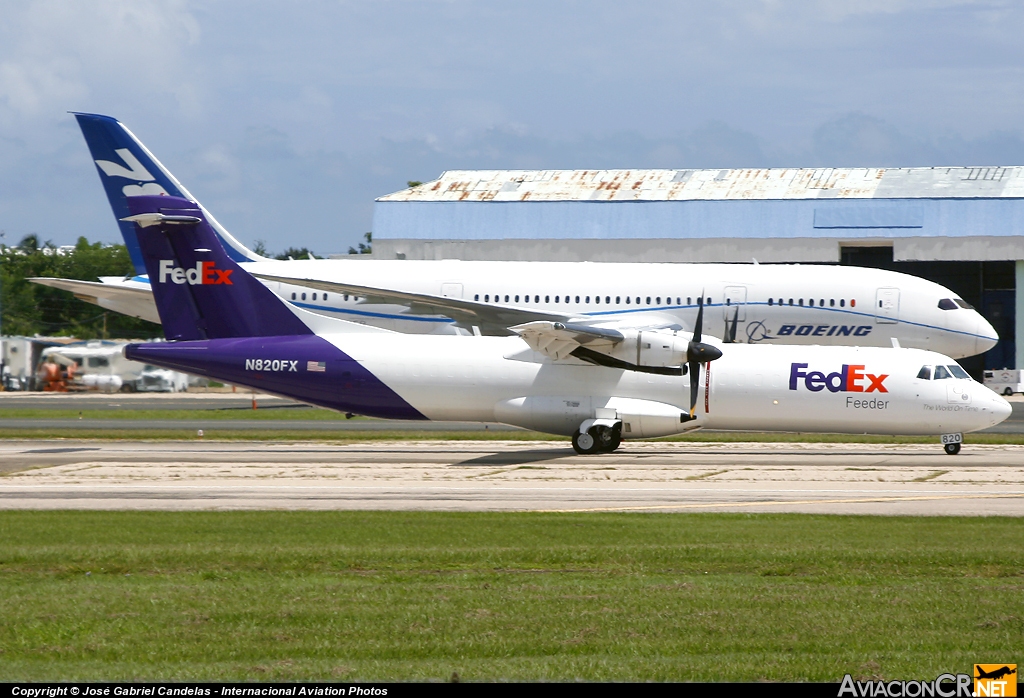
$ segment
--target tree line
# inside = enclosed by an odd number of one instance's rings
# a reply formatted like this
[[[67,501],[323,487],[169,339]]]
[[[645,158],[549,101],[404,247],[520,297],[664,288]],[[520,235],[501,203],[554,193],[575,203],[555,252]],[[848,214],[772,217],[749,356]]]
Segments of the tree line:
[[[32,283],[26,280],[32,277],[47,277],[94,281],[103,276],[133,276],[135,272],[125,244],[105,245],[80,236],[74,248],[58,248],[50,242],[40,243],[37,235],[27,235],[15,246],[0,245],[0,335],[16,335],[73,336],[81,339],[124,338],[148,339],[162,336],[161,326],[150,322],[126,316],[77,299],[69,292]],[[308,249],[291,247],[276,256],[269,253],[262,241],[258,241],[255,250],[258,254],[279,259],[305,259],[314,254]],[[349,254],[367,254],[371,252],[372,236],[368,232],[357,248],[350,248]]]
[[[134,270],[125,246],[91,243],[84,237],[80,237],[73,249],[55,247],[51,242],[40,244],[37,235],[28,235],[16,246],[0,246],[0,331],[4,335],[74,336],[83,339],[108,338],[150,338],[162,336],[160,325],[126,316],[77,299],[69,292],[30,283],[26,279],[32,277],[49,277],[96,281],[101,276],[134,276]]]

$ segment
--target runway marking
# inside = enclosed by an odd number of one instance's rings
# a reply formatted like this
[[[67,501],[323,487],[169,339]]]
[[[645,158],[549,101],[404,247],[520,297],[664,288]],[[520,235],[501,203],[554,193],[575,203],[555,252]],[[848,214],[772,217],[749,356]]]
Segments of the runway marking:
[[[849,499],[784,500],[775,500],[686,504],[610,507],[570,509],[550,509],[534,510],[540,513],[566,513],[631,511],[644,510],[689,509],[725,507],[744,507],[785,505],[872,503],[906,501],[925,501],[969,499],[1024,498],[1024,493],[1008,493],[1002,494],[954,495],[881,497]]]

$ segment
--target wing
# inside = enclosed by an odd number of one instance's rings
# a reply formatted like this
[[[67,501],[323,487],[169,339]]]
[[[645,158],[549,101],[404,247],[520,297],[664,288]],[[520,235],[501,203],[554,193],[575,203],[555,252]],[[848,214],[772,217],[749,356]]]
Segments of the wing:
[[[578,347],[585,346],[591,350],[606,353],[625,340],[625,336],[617,330],[575,323],[534,321],[509,328],[517,334],[534,350],[556,360],[563,359],[571,355]]]
[[[577,316],[503,305],[484,303],[462,299],[314,279],[282,277],[258,273],[252,274],[262,280],[363,297],[367,303],[407,305],[413,313],[427,315],[444,315],[450,317],[459,325],[466,328],[478,327],[483,334],[498,335],[513,335],[510,327],[535,321],[562,322],[574,320]]]
[[[683,375],[687,339],[676,334],[654,330],[646,332],[630,328],[620,331],[612,327],[573,323],[537,321],[509,328],[526,342],[530,348],[554,360],[560,360],[572,357],[589,363],[613,368],[664,375]]]
[[[79,299],[113,311],[159,324],[160,320],[150,288],[141,288],[124,283],[113,282],[105,283],[42,277],[34,277],[27,280],[34,283],[71,292]]]

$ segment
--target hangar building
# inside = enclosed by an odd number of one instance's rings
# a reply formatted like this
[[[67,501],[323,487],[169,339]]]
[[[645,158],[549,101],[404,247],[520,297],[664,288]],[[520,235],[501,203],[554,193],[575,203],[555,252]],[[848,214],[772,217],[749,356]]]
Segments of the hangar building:
[[[944,168],[825,168],[821,169],[448,171],[435,180],[376,199],[374,215],[374,256],[378,258],[496,260],[699,262],[836,263],[886,268],[927,278],[949,287],[982,311],[1003,340],[983,358],[985,368],[1024,367],[1024,342],[1017,348],[1015,338],[1024,316],[1024,167],[948,167]]]

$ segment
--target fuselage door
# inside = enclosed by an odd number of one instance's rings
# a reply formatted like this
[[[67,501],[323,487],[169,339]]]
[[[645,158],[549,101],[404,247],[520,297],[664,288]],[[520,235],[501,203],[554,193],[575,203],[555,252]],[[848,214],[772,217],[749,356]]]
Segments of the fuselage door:
[[[876,323],[883,324],[890,324],[897,323],[899,319],[899,309],[900,289],[892,287],[877,288],[875,307]]]
[[[460,299],[463,297],[463,283],[458,283],[450,282],[441,284],[441,297]]]
[[[734,315],[738,312],[737,318],[739,322],[746,322],[746,308],[747,288],[744,286],[725,286],[724,293],[723,317],[728,322],[732,322]]]

